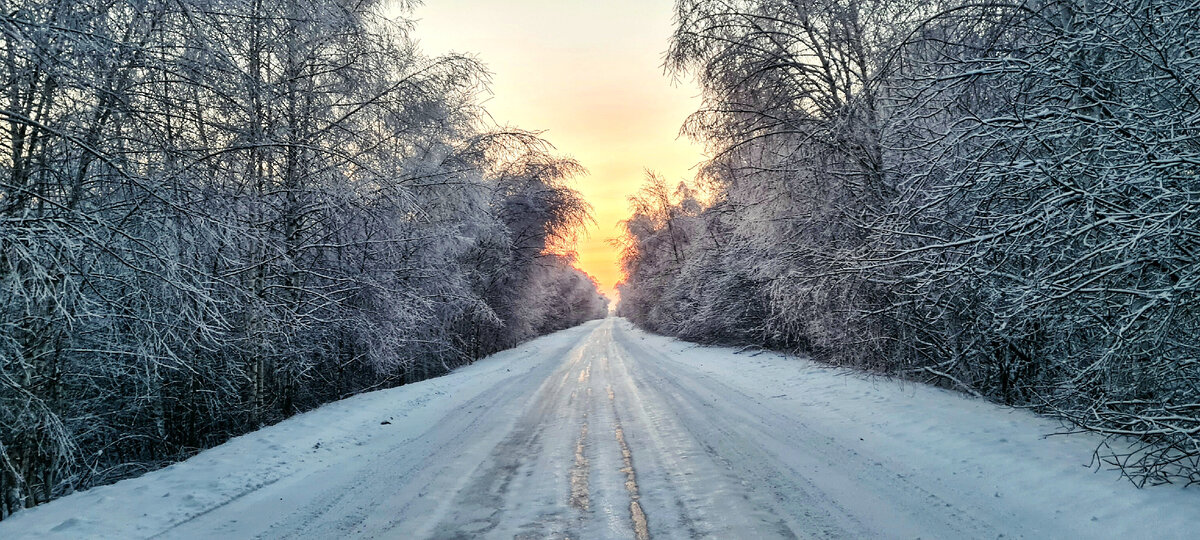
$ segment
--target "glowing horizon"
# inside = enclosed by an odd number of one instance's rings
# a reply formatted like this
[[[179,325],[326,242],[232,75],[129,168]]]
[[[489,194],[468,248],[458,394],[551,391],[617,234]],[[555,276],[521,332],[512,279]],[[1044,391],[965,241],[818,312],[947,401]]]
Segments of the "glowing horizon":
[[[418,20],[414,34],[426,54],[467,53],[477,56],[492,72],[492,96],[484,105],[498,123],[542,132],[560,154],[575,158],[590,172],[574,185],[593,206],[596,223],[578,243],[578,266],[598,281],[602,291],[615,299],[613,288],[621,276],[617,252],[607,241],[618,234],[618,223],[628,216],[628,197],[641,186],[646,168],[656,171],[672,182],[694,177],[693,166],[703,159],[702,148],[676,135],[685,118],[700,106],[694,87],[674,86],[660,67],[671,29],[673,0],[620,0],[604,3],[568,0],[441,0],[418,7],[413,14]]]

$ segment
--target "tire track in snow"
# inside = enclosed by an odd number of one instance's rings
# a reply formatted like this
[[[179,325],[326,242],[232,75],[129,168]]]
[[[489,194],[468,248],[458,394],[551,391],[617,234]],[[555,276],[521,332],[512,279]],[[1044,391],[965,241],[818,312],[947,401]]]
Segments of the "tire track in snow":
[[[586,388],[587,402],[583,408],[580,432],[576,445],[574,465],[571,470],[570,477],[570,505],[579,510],[586,512],[590,509],[590,498],[588,480],[590,472],[590,463],[586,453],[586,445],[588,434],[588,412],[591,399],[590,388]],[[590,377],[591,364],[590,360],[586,367],[580,371],[577,381],[580,385],[586,384]],[[573,396],[577,394],[578,388],[573,392]]]
[[[869,531],[888,528],[897,535],[915,534],[931,525],[943,531],[953,531],[953,537],[986,538],[995,526],[982,523],[968,511],[891,471],[890,464],[867,458],[853,448],[838,445],[833,439],[809,428],[806,424],[739,389],[698,372],[656,350],[639,345],[627,332],[617,341],[637,359],[636,366],[652,379],[651,386],[670,402],[669,410],[679,413],[691,409],[692,413],[679,417],[681,424],[703,443],[704,450],[731,470],[742,468],[738,476],[759,478],[752,484],[764,487],[776,496],[764,503],[784,503],[778,507],[798,531],[820,537],[869,536]],[[766,476],[743,468],[750,462],[776,471]],[[938,513],[922,513],[923,504],[939,508]],[[687,419],[706,418],[706,422],[688,424]],[[786,511],[787,507],[804,509],[799,513]],[[750,446],[739,441],[754,441]]]
[[[585,512],[589,510],[589,494],[588,487],[589,461],[585,454],[585,444],[588,433],[588,425],[585,421],[581,429],[575,452],[575,462],[570,477],[570,505]]]
[[[278,517],[267,519],[253,536],[260,538],[304,538],[337,536],[360,530],[364,522],[374,519],[379,521],[371,525],[382,531],[391,531],[405,522],[411,527],[412,515],[429,516],[435,524],[445,509],[441,506],[427,507],[432,498],[423,496],[430,489],[419,484],[451,474],[452,466],[444,460],[453,457],[489,426],[504,421],[495,415],[507,403],[516,402],[529,395],[528,385],[534,381],[545,381],[564,368],[560,362],[549,360],[526,370],[500,370],[498,379],[418,434],[397,441],[377,454],[364,455],[354,464],[332,465],[326,470],[316,472],[312,480],[324,485],[343,485],[346,489],[325,489],[297,494],[303,502],[288,510],[276,513],[274,508],[258,514]],[[242,500],[260,496],[257,489],[203,513],[181,521],[158,533],[161,538],[235,537],[230,527],[249,520],[225,512],[240,505]],[[537,352],[550,359],[568,358],[578,341]],[[388,496],[364,498],[360,487],[389,484]],[[396,414],[404,417],[408,411],[398,407]],[[388,466],[370,466],[381,462]]]
[[[606,394],[608,398],[608,406],[612,416],[614,435],[620,452],[622,468],[618,471],[625,475],[624,485],[630,500],[629,509],[631,522],[635,538],[639,540],[647,540],[651,539],[648,520],[640,501],[640,493],[631,449],[626,439],[620,416],[617,410],[615,393],[612,385],[613,375],[610,365],[610,359],[609,355],[613,353],[611,326],[603,330],[607,339],[603,353],[600,358],[602,376],[608,381],[605,387]]]
[[[624,391],[635,396],[627,412],[640,420],[633,425],[643,430],[635,434],[652,443],[659,473],[652,483],[673,493],[678,515],[678,532],[687,531],[690,538],[760,537],[765,538],[838,538],[859,536],[838,525],[821,508],[823,501],[816,497],[800,496],[807,501],[802,527],[791,527],[787,513],[778,511],[776,500],[795,496],[773,485],[783,476],[754,446],[753,441],[727,430],[732,419],[723,417],[710,401],[681,388],[673,378],[684,374],[661,371],[656,359],[651,357],[618,328],[614,328],[610,353],[625,376]],[[656,505],[661,511],[666,501],[660,496]]]
[[[472,475],[468,484],[456,494],[450,506],[451,512],[430,535],[435,538],[468,538],[501,536],[514,527],[519,530],[513,537],[530,538],[552,537],[570,528],[565,513],[553,511],[540,515],[537,522],[529,522],[515,510],[520,506],[529,504],[529,494],[521,491],[530,487],[527,483],[538,471],[543,459],[550,459],[553,455],[546,443],[556,440],[554,436],[546,437],[547,428],[552,431],[566,426],[554,420],[564,411],[584,411],[579,420],[581,427],[587,424],[586,410],[592,394],[581,391],[580,387],[568,388],[570,377],[583,361],[588,344],[574,348],[562,368],[566,372],[558,385],[552,377],[547,378],[505,439],[492,450],[489,456]],[[583,500],[588,500],[586,484],[588,461],[586,457],[586,428],[582,428],[578,449],[582,458]],[[586,368],[580,371],[580,380],[587,372]],[[577,535],[565,534],[569,538]]]
[[[615,396],[610,385],[608,391],[613,414],[615,419],[614,424],[615,438],[620,448],[624,466],[621,470],[626,476],[625,486],[630,496],[630,514],[636,540],[649,540],[650,536],[647,518],[639,502],[640,498],[635,469],[633,463],[632,454],[624,436],[624,432],[615,408]]]

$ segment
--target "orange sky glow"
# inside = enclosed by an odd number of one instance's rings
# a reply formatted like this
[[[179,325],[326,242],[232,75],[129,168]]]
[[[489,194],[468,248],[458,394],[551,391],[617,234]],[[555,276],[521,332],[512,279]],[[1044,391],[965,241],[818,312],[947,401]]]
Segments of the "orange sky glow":
[[[701,146],[677,135],[684,118],[699,107],[698,90],[691,84],[674,85],[661,69],[671,27],[672,0],[432,0],[415,10],[417,40],[426,53],[435,55],[450,52],[472,53],[485,63],[493,74],[490,97],[484,105],[498,123],[541,132],[562,154],[577,159],[591,174],[579,179],[575,187],[593,204],[596,224],[578,244],[579,266],[598,280],[604,293],[615,297],[612,288],[621,277],[616,250],[607,241],[618,234],[618,223],[629,215],[628,197],[641,186],[646,168],[657,171],[673,182],[692,178],[703,156]]]

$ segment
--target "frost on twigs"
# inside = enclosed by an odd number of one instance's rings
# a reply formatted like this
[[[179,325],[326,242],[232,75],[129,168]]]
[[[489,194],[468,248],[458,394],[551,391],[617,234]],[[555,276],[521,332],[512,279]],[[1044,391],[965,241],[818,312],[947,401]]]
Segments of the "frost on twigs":
[[[693,76],[703,88],[703,107],[686,122],[683,132],[707,144],[711,157],[694,182],[675,189],[655,175],[632,201],[634,214],[625,224],[620,313],[646,328],[692,340],[795,349],[830,363],[913,377],[1058,416],[1081,428],[1113,436],[1097,453],[1138,482],[1195,481],[1200,453],[1200,257],[1200,67],[1195,50],[1200,40],[1200,7],[1185,1],[1050,0],[1007,4],[894,0],[738,1],[678,0],[676,29],[666,64],[678,76]]]
[[[334,399],[430,377],[531,337],[604,315],[607,303],[564,248],[591,210],[568,184],[581,170],[532,133],[491,127],[476,98],[488,79],[481,64],[466,56],[424,57],[407,35],[413,21],[394,18],[387,9],[411,4],[328,0],[119,0],[111,2],[6,1],[0,27],[0,228],[0,517],[69,492],[163,466],[234,436]]]

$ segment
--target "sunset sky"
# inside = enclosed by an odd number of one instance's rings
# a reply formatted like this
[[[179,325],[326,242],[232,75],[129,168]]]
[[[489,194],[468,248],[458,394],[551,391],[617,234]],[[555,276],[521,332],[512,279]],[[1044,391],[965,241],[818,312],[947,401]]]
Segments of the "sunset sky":
[[[671,182],[691,178],[702,156],[700,147],[677,135],[682,121],[699,106],[698,90],[691,84],[674,85],[661,66],[671,28],[672,0],[620,0],[600,2],[589,0],[434,0],[416,9],[416,36],[426,53],[470,52],[486,63],[493,75],[492,96],[485,105],[497,122],[532,130],[546,130],[543,134],[560,152],[578,160],[591,172],[575,185],[594,207],[597,224],[578,247],[580,267],[596,278],[608,295],[620,277],[616,251],[607,241],[618,234],[617,223],[628,216],[628,196],[640,187],[646,168],[660,172]]]

